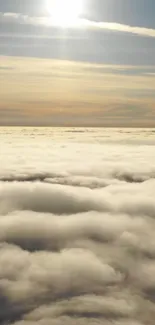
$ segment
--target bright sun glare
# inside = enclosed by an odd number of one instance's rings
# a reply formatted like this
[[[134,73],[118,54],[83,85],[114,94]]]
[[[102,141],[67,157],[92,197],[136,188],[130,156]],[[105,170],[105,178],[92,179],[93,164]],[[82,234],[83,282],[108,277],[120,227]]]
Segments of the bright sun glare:
[[[51,21],[53,25],[64,27],[69,27],[77,25],[79,21],[80,15],[82,13],[83,5],[83,1],[81,0],[48,0],[47,3],[47,10],[51,17]]]

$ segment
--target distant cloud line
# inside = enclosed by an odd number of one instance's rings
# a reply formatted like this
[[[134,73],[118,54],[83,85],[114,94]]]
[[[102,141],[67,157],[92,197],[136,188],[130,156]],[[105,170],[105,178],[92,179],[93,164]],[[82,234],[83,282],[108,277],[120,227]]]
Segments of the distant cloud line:
[[[149,37],[155,37],[155,29],[151,29],[143,27],[134,26],[126,25],[114,22],[97,22],[84,19],[79,19],[77,23],[77,28],[95,29],[102,30],[107,30],[119,32],[123,32],[135,34],[140,36]],[[0,23],[4,23],[9,22],[14,23],[36,25],[34,26],[40,25],[48,27],[52,27],[53,26],[55,27],[53,23],[52,24],[52,20],[51,16],[50,18],[46,16],[45,17],[41,17],[29,16],[16,13],[4,13],[0,12]]]

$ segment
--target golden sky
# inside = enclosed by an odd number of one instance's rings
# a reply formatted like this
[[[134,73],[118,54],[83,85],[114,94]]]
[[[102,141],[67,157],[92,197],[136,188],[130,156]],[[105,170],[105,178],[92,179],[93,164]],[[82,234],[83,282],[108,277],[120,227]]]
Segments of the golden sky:
[[[131,66],[127,66],[103,65],[56,60],[18,57],[10,57],[2,56],[0,67],[0,97],[1,99],[0,104],[1,124],[5,124],[6,122],[14,124],[16,118],[18,123],[25,124],[28,120],[30,124],[36,119],[38,124],[42,122],[46,124],[51,123],[51,124],[60,123],[64,120],[64,124],[74,124],[75,120],[80,123],[84,123],[87,118],[87,125],[95,125],[101,123],[107,125],[112,124],[123,123],[128,125],[128,122],[139,124],[139,120],[143,125],[143,121],[147,120],[147,124],[151,126],[152,120],[155,116],[155,74],[147,73],[147,67],[138,67],[134,73],[132,72],[135,68]]]

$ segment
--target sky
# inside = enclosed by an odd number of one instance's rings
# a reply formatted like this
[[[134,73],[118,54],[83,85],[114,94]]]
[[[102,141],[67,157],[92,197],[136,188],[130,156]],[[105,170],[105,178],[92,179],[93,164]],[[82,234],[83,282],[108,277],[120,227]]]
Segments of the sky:
[[[154,127],[155,121],[155,0],[82,0],[79,15],[75,18],[77,1],[59,0],[59,10],[55,10],[52,1],[42,0],[0,0],[0,125],[16,125],[79,126]],[[77,18],[77,24],[72,23]]]

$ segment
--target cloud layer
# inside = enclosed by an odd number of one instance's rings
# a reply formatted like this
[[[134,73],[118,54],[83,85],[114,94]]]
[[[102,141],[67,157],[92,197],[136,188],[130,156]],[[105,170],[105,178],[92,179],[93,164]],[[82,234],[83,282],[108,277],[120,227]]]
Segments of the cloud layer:
[[[3,154],[1,161],[0,180],[0,318],[1,324],[22,325],[48,324],[61,325],[85,325],[89,324],[98,325],[153,325],[155,316],[155,241],[154,237],[155,227],[154,215],[155,211],[154,192],[155,187],[154,150],[154,135],[153,130],[130,130],[70,129],[18,128],[13,129],[1,128],[0,136]]]

